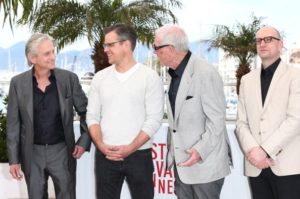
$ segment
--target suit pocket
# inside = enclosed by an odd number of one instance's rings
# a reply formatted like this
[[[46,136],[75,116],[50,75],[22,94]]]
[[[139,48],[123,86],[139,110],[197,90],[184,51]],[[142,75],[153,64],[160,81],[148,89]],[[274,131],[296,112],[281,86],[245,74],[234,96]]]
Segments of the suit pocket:
[[[186,100],[188,100],[193,98],[193,96],[188,96],[187,95]]]

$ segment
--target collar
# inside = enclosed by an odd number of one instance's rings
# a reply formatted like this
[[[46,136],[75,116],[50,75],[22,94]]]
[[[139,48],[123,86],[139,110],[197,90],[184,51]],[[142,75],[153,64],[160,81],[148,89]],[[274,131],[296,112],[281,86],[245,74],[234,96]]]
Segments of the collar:
[[[265,69],[264,70],[262,66],[262,75],[266,75],[270,74],[268,75],[273,75],[275,72],[281,60],[281,58],[278,58],[276,61]]]
[[[174,70],[170,68],[169,68],[168,72],[172,78],[176,78],[179,77],[181,78],[188,62],[190,58],[191,54],[191,53],[189,50],[186,55],[176,69]]]
[[[52,70],[54,69],[50,70],[50,74],[49,78],[50,82],[52,82],[56,80],[54,70]],[[32,76],[34,83],[38,84],[37,83],[37,81],[35,75],[34,76],[35,69],[36,68],[32,67]]]

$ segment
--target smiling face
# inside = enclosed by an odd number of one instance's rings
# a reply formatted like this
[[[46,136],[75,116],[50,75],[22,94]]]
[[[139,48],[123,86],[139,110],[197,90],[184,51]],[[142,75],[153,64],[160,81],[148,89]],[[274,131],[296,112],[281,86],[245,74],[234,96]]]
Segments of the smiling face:
[[[109,63],[112,64],[119,64],[125,56],[126,55],[126,51],[124,43],[127,40],[120,40],[117,34],[113,31],[108,33],[105,36],[104,48],[104,52],[107,54]]]
[[[37,68],[41,69],[45,69],[50,70],[55,68],[55,52],[53,42],[48,39],[45,39],[39,43],[34,51],[34,54],[32,51],[28,56],[28,57],[31,63]]]
[[[263,27],[257,32],[256,36],[256,40],[260,40],[262,41],[256,43],[257,47],[257,53],[258,55],[261,59],[264,66],[267,66],[273,63],[279,58],[281,53],[281,49],[283,48],[283,43],[278,32],[278,31],[271,27]]]

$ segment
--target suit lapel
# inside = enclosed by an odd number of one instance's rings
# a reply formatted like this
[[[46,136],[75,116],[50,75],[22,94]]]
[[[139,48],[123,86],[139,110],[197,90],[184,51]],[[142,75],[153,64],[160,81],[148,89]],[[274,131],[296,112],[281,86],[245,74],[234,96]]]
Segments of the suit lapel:
[[[60,107],[61,115],[62,118],[65,118],[65,111],[66,107],[65,103],[65,99],[67,96],[66,90],[68,90],[65,87],[66,84],[64,83],[66,80],[65,81],[61,75],[62,74],[57,71],[59,70],[54,69],[54,73],[56,80],[58,94]]]
[[[169,126],[172,127],[173,127],[174,116],[173,116],[170,102],[168,92],[169,94],[170,85],[169,83],[167,90],[166,95],[167,100],[166,101],[167,108],[169,121]],[[171,79],[170,75],[169,74],[169,79]]]
[[[26,87],[25,89],[21,91],[23,94],[24,98],[24,103],[26,107],[27,112],[32,123],[33,125],[33,81],[32,70],[29,70],[26,75],[25,78],[26,78],[24,82],[28,82],[27,83],[23,85]]]
[[[255,104],[258,104],[259,112],[261,113],[263,108],[262,103],[261,87],[261,78],[260,80],[261,73],[261,69],[258,69],[255,76],[253,77],[255,78],[253,82],[254,82],[254,86],[255,96],[257,103]]]
[[[176,121],[177,120],[183,104],[186,98],[187,94],[188,93],[191,82],[191,75],[192,77],[191,71],[192,65],[191,63],[192,55],[186,67],[182,76],[178,90],[176,98],[175,107],[175,114],[174,121]]]
[[[285,65],[281,62],[276,70],[274,74],[269,88],[268,91],[265,101],[263,109],[263,111],[266,110],[267,106],[269,105],[270,99],[271,99],[273,94],[276,89],[277,85],[279,82],[280,77],[285,73],[286,69]]]

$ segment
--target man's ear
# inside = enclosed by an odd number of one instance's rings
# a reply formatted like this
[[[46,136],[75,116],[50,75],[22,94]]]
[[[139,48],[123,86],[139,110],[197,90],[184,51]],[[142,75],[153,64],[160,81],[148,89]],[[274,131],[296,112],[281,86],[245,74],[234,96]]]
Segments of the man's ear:
[[[29,53],[28,58],[29,62],[34,65],[36,62],[36,55],[30,54]]]

